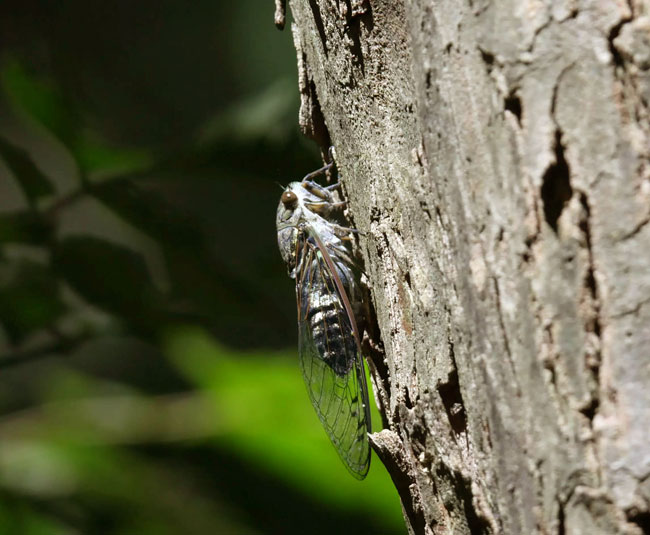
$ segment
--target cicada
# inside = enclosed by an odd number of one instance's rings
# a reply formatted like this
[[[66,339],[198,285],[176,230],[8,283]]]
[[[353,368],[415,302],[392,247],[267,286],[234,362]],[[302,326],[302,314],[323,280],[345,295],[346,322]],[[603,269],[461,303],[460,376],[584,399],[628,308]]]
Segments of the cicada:
[[[363,479],[369,470],[370,452],[368,437],[371,427],[367,384],[358,328],[362,300],[359,281],[350,246],[353,230],[338,223],[336,217],[341,211],[345,203],[336,202],[333,193],[339,184],[324,187],[313,181],[314,177],[325,172],[332,164],[307,175],[302,181],[290,183],[283,192],[277,211],[277,229],[280,252],[288,268],[290,277],[295,279],[298,319],[300,364],[310,399],[326,432],[348,470],[358,479]]]

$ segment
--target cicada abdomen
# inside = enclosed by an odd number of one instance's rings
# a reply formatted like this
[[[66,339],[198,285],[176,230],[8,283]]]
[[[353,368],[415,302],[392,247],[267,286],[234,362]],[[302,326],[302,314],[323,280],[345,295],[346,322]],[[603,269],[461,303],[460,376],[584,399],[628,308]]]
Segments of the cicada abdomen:
[[[333,277],[338,277],[344,290],[349,296],[352,278],[349,268],[341,264],[335,255],[329,254],[335,269],[335,273],[329,273],[316,243],[313,242],[302,248],[303,257],[299,258],[299,264],[309,275],[302,285],[297,286],[297,299],[302,305],[299,318],[300,322],[304,321],[309,329],[315,345],[320,356],[337,375],[342,376],[347,375],[355,360],[348,357],[354,354],[357,348],[353,329],[342,305],[336,286],[333,287]]]
[[[348,246],[351,229],[339,225],[332,217],[341,204],[334,201],[331,191],[336,186],[322,187],[309,179],[313,174],[301,182],[291,183],[283,192],[277,215],[278,240],[282,256],[287,264],[290,276],[296,280],[296,295],[298,308],[299,348],[301,367],[310,398],[323,425],[348,470],[358,479],[366,476],[370,461],[370,451],[367,435],[370,431],[368,394],[355,311],[359,304],[359,289],[351,254]]]

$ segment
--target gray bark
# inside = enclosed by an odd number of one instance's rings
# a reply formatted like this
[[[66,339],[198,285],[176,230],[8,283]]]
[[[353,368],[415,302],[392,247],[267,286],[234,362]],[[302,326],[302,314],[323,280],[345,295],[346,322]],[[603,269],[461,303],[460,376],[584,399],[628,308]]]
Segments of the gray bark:
[[[302,98],[300,120],[303,130],[324,148],[333,143],[360,246],[385,353],[374,340],[372,364],[375,393],[386,420],[386,429],[372,436],[375,448],[389,469],[402,498],[407,525],[413,533],[605,534],[650,532],[650,122],[650,3],[640,0],[512,0],[497,2],[482,0],[290,0]]]

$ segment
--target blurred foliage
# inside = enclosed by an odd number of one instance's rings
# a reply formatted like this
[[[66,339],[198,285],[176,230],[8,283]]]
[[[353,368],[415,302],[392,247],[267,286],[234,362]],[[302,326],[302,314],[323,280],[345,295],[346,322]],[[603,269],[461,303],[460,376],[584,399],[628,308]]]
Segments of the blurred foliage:
[[[7,1],[0,4],[0,372],[0,534],[89,534],[404,533],[398,498],[381,463],[375,458],[368,478],[361,484],[346,473],[309,403],[297,363],[294,291],[277,251],[274,220],[280,187],[318,166],[317,150],[296,129],[298,98],[291,33],[274,30],[272,2],[194,2],[191,6],[167,0],[101,4],[74,0],[64,3]]]

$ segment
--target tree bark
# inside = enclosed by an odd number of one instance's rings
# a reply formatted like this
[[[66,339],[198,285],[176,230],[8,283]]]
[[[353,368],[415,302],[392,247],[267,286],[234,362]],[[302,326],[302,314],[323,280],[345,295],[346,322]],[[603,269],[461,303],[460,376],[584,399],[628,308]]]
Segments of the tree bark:
[[[325,149],[332,143],[360,246],[385,353],[376,351],[371,363],[375,391],[387,428],[371,436],[375,449],[389,469],[402,498],[406,521],[412,533],[605,534],[650,532],[650,122],[650,6],[647,1],[537,0],[490,2],[486,0],[290,0],[302,98],[300,126]]]

